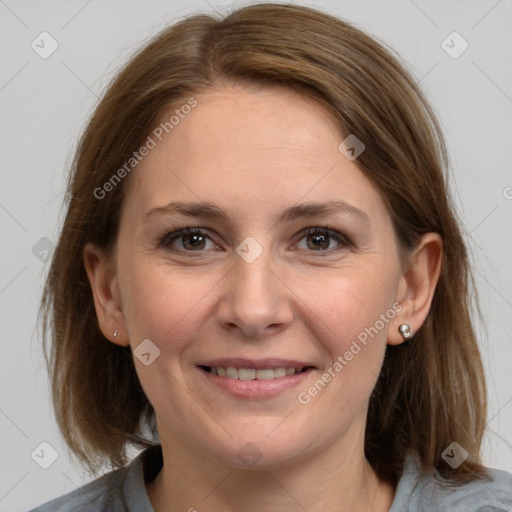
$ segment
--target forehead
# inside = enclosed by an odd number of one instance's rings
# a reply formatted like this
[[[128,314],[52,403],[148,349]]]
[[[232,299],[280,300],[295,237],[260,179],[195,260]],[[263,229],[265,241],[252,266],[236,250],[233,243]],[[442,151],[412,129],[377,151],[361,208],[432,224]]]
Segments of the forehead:
[[[340,199],[357,206],[372,205],[373,211],[383,213],[384,206],[378,192],[353,161],[349,161],[337,148],[344,137],[333,114],[319,102],[283,88],[251,89],[227,87],[195,96],[196,105],[191,109],[180,110],[179,104],[163,114],[155,127],[166,127],[160,140],[155,139],[155,146],[136,168],[127,201],[140,211],[176,200],[210,201],[237,212],[269,212],[298,202],[303,198],[309,201],[327,201]],[[172,129],[168,123],[174,115]]]

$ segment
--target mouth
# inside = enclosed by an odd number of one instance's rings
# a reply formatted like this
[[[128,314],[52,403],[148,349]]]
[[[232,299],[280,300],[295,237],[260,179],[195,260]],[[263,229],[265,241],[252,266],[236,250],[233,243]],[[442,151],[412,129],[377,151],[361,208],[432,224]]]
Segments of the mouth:
[[[264,399],[280,394],[295,387],[306,379],[310,373],[314,371],[316,367],[305,362],[279,359],[252,360],[246,359],[223,359],[214,361],[209,361],[196,366],[202,375],[221,392],[238,399]]]
[[[229,366],[225,367],[221,366],[208,366],[200,365],[199,367],[203,370],[212,374],[235,380],[250,381],[254,380],[265,381],[277,379],[301,373],[313,368],[312,366],[297,367],[285,367],[285,366],[273,368],[248,368]]]

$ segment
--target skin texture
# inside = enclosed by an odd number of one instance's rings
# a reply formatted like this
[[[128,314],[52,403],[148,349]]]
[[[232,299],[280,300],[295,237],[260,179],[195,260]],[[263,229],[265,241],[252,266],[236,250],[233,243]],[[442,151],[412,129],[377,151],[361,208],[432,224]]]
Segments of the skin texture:
[[[439,273],[441,242],[438,234],[425,234],[405,266],[401,265],[392,224],[381,195],[363,173],[337,149],[343,137],[331,113],[315,101],[284,89],[245,89],[223,86],[197,96],[198,105],[149,153],[133,173],[123,207],[116,249],[108,255],[89,244],[83,254],[101,329],[110,341],[135,348],[147,338],[160,349],[160,354],[149,367],[134,359],[144,391],[155,408],[165,464],[157,479],[146,487],[155,510],[278,510],[389,510],[394,492],[392,485],[378,480],[364,456],[364,432],[368,402],[382,364],[386,345],[402,343],[397,327],[406,321],[416,333],[427,315]],[[299,385],[268,399],[235,399],[209,382],[197,364],[219,357],[278,358],[302,360],[315,367]],[[349,348],[358,335],[399,303],[399,310],[308,404],[298,402],[298,394],[312,386]],[[297,204],[342,200],[365,212],[366,221],[347,211],[277,223],[284,209]],[[165,212],[145,214],[172,201],[213,203],[226,212],[230,220],[187,217]],[[166,234],[185,227],[200,227],[204,236],[195,245],[183,238],[160,245]],[[235,250],[247,236],[255,239],[263,251],[252,263],[245,261]],[[327,226],[343,235],[349,243],[340,243],[330,236],[320,243],[304,229]],[[261,457],[249,468],[238,455],[247,443],[253,443]]]

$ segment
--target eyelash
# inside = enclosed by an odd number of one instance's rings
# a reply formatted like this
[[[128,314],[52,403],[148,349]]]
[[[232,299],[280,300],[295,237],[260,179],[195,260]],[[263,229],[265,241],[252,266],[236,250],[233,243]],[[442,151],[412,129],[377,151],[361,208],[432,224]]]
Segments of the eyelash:
[[[333,229],[328,226],[307,228],[300,233],[299,241],[308,236],[321,235],[327,236],[339,243],[339,246],[333,249],[328,249],[315,251],[313,250],[307,252],[319,253],[319,256],[329,255],[352,245],[346,236]],[[213,242],[209,236],[204,232],[202,228],[197,228],[188,227],[165,234],[159,242],[158,246],[174,252],[199,253],[196,257],[201,256],[202,250],[197,250],[175,249],[171,248],[171,244],[182,237],[188,235],[200,235],[209,239]]]

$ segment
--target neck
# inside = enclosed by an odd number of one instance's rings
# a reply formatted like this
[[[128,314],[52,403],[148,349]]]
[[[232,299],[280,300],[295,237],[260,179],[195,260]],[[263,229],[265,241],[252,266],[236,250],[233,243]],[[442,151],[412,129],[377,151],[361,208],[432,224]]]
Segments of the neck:
[[[311,457],[304,458],[282,467],[262,470],[256,469],[239,469],[224,465],[218,460],[193,451],[176,439],[162,444],[164,466],[155,480],[147,485],[148,495],[155,512],[193,511],[226,512],[236,511],[253,512],[264,510],[270,512],[281,510],[317,512],[328,510],[359,512],[389,512],[394,496],[394,489],[392,485],[379,479],[365,458],[362,443],[346,443],[342,440]]]

